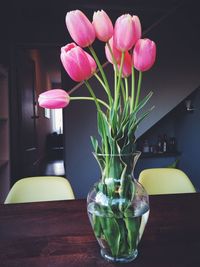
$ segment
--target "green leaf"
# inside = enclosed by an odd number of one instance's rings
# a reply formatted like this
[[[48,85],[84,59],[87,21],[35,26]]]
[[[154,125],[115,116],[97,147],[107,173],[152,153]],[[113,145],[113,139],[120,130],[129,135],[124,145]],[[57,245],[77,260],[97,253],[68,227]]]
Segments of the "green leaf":
[[[116,219],[113,217],[100,217],[101,224],[101,228],[102,227],[105,239],[107,242],[111,251],[113,257],[115,257],[117,256],[119,252],[120,240],[121,236],[119,226]]]
[[[129,101],[127,101],[124,106],[121,116],[120,120],[119,124],[120,122],[120,125],[126,123],[127,120],[129,116],[129,113],[130,105]]]
[[[97,119],[98,129],[99,135],[100,135],[103,140],[105,135],[104,122],[103,121],[101,112],[97,112]]]
[[[139,235],[140,220],[139,217],[128,217],[124,219],[128,233],[127,237],[127,241],[129,246],[129,251],[135,250],[137,247],[137,246]]]
[[[91,136],[90,135],[92,145],[94,149],[95,153],[98,153],[99,148],[98,143],[98,141],[95,137]]]
[[[111,127],[112,131],[112,135],[115,136],[117,129],[118,120],[117,122],[118,119],[117,112],[115,112],[114,108],[114,104],[111,108],[110,115]]]
[[[106,162],[105,164],[105,159],[104,155],[100,154],[95,153],[97,154],[94,155],[98,163],[101,170],[101,173],[103,173],[105,166]]]
[[[102,111],[101,116],[103,117],[101,117],[103,125],[104,125],[104,129],[107,137],[109,138],[113,138],[111,136],[111,125],[110,125],[106,116]]]
[[[150,92],[147,96],[146,95],[142,101],[140,101],[140,102],[136,108],[130,115],[128,120],[129,122],[129,126],[128,124],[129,130],[129,135],[131,130],[132,133],[134,129],[134,131],[135,131],[137,127],[135,127],[137,119],[137,114],[147,103],[153,94],[153,92]],[[143,115],[142,116],[143,118]]]
[[[97,217],[94,213],[93,216],[93,229],[96,237],[99,238],[101,237],[102,233],[102,229],[100,219],[98,215]]]
[[[139,103],[134,111],[134,113],[135,111],[137,115],[138,111],[140,111],[147,103],[150,99],[152,97],[153,93],[154,92],[150,91],[149,94],[144,97]]]
[[[118,219],[118,223],[120,232],[120,242],[119,251],[119,255],[122,255],[127,254],[128,250],[127,235],[127,231],[125,223],[123,219]]]
[[[141,117],[134,122],[130,126],[128,133],[128,136],[132,135],[132,133],[136,131],[137,127],[150,113],[154,108],[154,106],[152,107],[147,111],[142,114]]]

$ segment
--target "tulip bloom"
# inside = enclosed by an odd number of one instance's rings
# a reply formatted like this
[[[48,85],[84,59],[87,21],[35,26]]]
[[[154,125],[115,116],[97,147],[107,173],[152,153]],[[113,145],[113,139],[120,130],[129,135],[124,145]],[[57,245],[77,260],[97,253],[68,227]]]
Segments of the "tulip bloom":
[[[111,48],[113,55],[115,59],[116,63],[120,63],[121,59],[122,52],[116,49],[116,47],[114,45],[113,41],[113,37],[109,40],[109,44]],[[113,59],[107,44],[105,46],[105,52],[107,60],[111,63],[114,64]]]
[[[134,20],[129,14],[127,14],[119,17],[116,21],[114,28],[114,32],[113,36],[114,44],[117,49],[121,51],[127,51],[131,49],[137,40],[136,37],[137,36],[136,32],[136,28]]]
[[[63,108],[67,106],[69,104],[70,100],[70,98],[67,92],[61,89],[52,89],[40,94],[38,99],[39,105],[40,106],[44,108],[53,109]]]
[[[91,69],[91,73],[93,74],[96,70],[97,66],[95,61],[91,55],[89,53],[85,52],[86,55],[88,59]]]
[[[135,35],[134,39],[135,37],[135,43],[141,38],[142,32],[141,24],[139,19],[137,15],[136,17],[135,14],[132,18],[134,23],[135,32],[134,36]]]
[[[92,44],[95,39],[95,32],[94,28],[92,24],[85,15],[84,13],[79,10],[73,10],[75,11],[68,12],[66,16],[66,25],[69,32],[72,38],[78,45],[82,47],[86,47]]]
[[[141,39],[139,40],[138,40],[134,48],[133,55],[133,59],[132,57],[134,67],[139,71],[143,71],[142,72],[149,70],[153,65],[155,61],[156,55],[156,46],[154,42],[149,39]]]
[[[101,41],[106,42],[112,37],[113,33],[113,25],[109,17],[105,11],[101,10],[101,11],[94,12],[93,17],[93,24],[96,34],[97,38]]]
[[[125,53],[123,66],[122,69],[122,77],[128,77],[132,72],[132,60],[131,56],[127,50]],[[120,64],[118,64],[118,70],[120,70]]]
[[[61,56],[60,54],[61,61],[66,71],[71,78],[72,79],[77,82],[82,82],[80,81],[87,80],[92,74],[92,72],[90,63],[88,59],[88,57],[82,48],[73,43],[71,43],[61,48]]]

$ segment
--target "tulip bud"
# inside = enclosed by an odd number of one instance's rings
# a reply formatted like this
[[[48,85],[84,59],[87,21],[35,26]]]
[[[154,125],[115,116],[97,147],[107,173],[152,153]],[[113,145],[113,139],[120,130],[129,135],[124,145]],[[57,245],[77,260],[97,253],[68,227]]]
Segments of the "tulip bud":
[[[51,89],[53,90],[49,90],[40,94],[38,99],[39,105],[40,106],[44,108],[53,109],[63,108],[67,106],[69,104],[70,100],[70,98],[67,92],[61,89]]]
[[[102,41],[105,42],[106,42],[112,37],[113,33],[113,25],[109,17],[105,11],[101,10],[101,11],[94,12],[93,17],[93,24],[96,34],[97,38]]]
[[[154,42],[149,39],[141,39],[139,40],[138,40],[134,48],[133,53],[133,59],[132,57],[134,67],[139,71],[143,71],[142,72],[149,70],[153,65],[155,61],[156,55],[156,46]]]
[[[61,53],[60,58],[61,56],[61,61],[66,71],[71,78],[72,79],[77,82],[80,82],[84,80],[87,80],[92,74],[91,66],[87,56],[84,51],[81,47],[77,46],[73,43],[71,43],[61,48]]]
[[[119,17],[116,21],[114,28],[114,32],[113,36],[114,44],[117,49],[121,51],[127,51],[131,49],[135,43],[136,41],[136,37],[135,32],[136,32],[135,28],[135,24],[131,15],[127,14]]]
[[[94,28],[92,24],[85,15],[84,13],[79,10],[73,10],[75,11],[68,12],[66,16],[66,25],[69,32],[72,38],[78,45],[82,47],[86,47],[90,45],[94,42],[95,38],[95,32]]]
[[[130,75],[132,72],[132,60],[131,56],[127,50],[125,53],[124,60],[122,68],[122,77],[126,77],[130,76]],[[118,70],[120,70],[120,64],[118,64]]]
[[[122,52],[116,49],[116,48],[113,43],[113,37],[109,40],[109,44],[111,48],[113,55],[115,59],[116,63],[120,63],[121,59]],[[108,47],[108,44],[106,44],[105,47],[105,52],[107,60],[111,63],[114,64],[112,56]]]

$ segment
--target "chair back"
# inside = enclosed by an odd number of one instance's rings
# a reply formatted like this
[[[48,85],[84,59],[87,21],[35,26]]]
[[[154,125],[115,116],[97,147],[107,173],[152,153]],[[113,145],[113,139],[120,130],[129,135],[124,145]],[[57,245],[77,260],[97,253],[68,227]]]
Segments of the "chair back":
[[[182,171],[178,169],[170,168],[154,168],[150,169],[147,169],[142,171],[139,176],[139,181],[144,187],[149,195],[164,194],[186,193],[189,193],[196,192],[195,188],[186,174]]]
[[[9,192],[6,199],[4,203],[6,204],[10,203],[14,203],[35,202],[44,201],[63,200],[74,199],[74,195],[73,191],[69,182],[66,178],[54,176],[42,176],[40,177],[30,177],[19,180],[15,183]]]

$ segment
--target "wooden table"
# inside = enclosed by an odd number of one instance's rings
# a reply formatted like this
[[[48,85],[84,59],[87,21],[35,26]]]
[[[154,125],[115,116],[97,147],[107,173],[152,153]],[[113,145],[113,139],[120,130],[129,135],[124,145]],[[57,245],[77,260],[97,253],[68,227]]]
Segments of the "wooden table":
[[[23,204],[0,205],[0,267],[59,267],[88,266],[86,267],[107,266],[121,266],[121,264],[114,264],[106,262],[100,255],[99,247],[92,232],[87,215],[85,200],[74,200],[70,201],[63,201]],[[200,267],[200,193],[193,194],[188,194],[153,196],[150,197],[151,210],[149,220],[141,242],[139,246],[139,254],[137,259],[133,262],[122,266],[149,267],[171,267],[175,266],[182,267]]]

